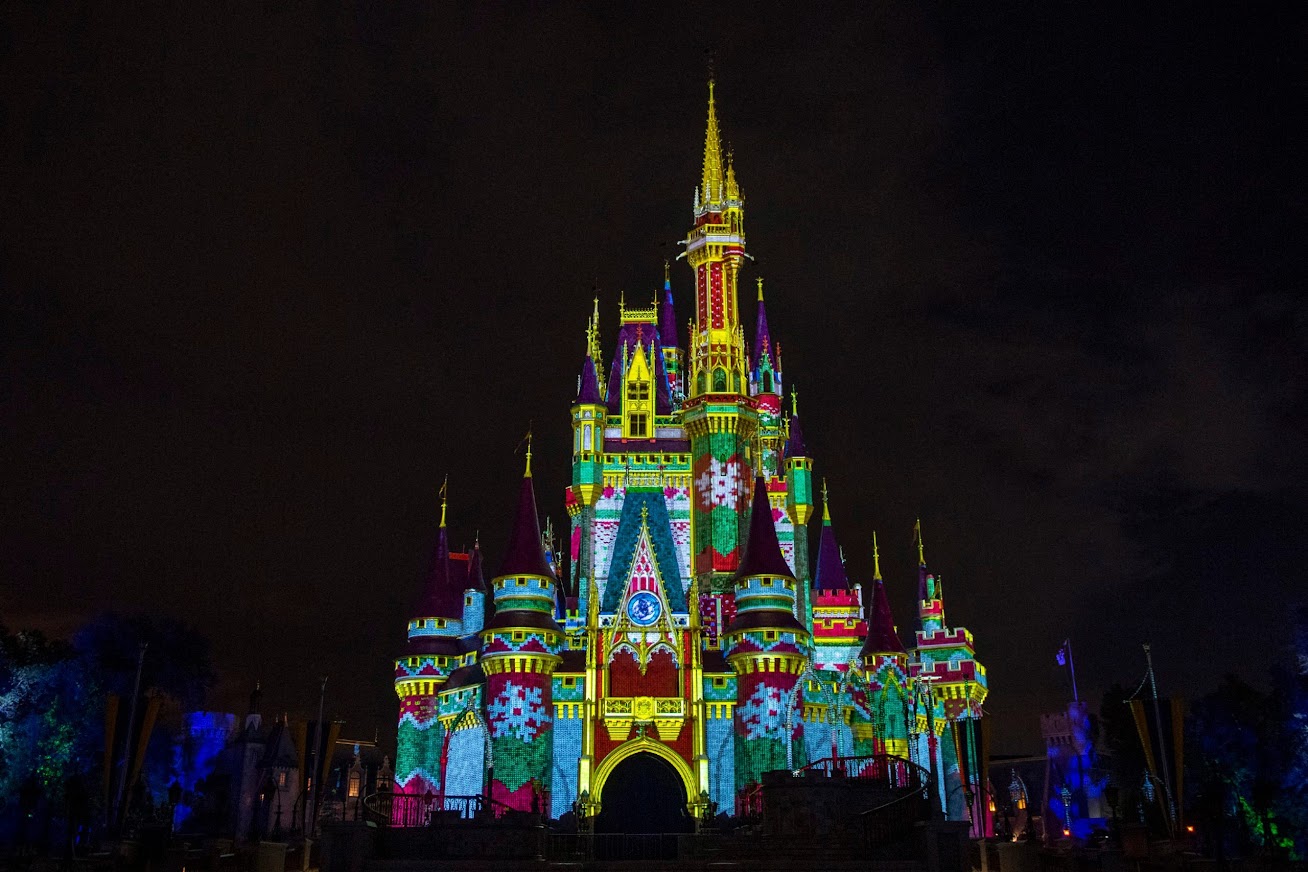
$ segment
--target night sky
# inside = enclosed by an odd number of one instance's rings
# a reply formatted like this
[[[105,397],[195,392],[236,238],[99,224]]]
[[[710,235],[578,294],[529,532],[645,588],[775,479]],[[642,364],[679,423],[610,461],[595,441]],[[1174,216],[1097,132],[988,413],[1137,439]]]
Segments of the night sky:
[[[714,50],[722,127],[745,193],[749,253],[741,302],[751,331],[754,276],[765,277],[770,319],[853,577],[869,579],[873,528],[901,631],[912,627],[914,518],[921,515],[929,565],[943,575],[947,618],[972,630],[989,673],[997,752],[1035,749],[1038,712],[1055,709],[1068,691],[1053,652],[1071,635],[1083,696],[1142,677],[1141,641],[1153,642],[1163,692],[1203,693],[1227,670],[1255,680],[1288,655],[1285,605],[1306,592],[1308,314],[1302,265],[1304,18],[1232,4],[1114,11],[1076,3],[721,6],[564,6],[523,10],[436,5],[185,4],[124,10],[120,4],[5,4],[0,42],[0,222],[0,621],[64,634],[103,609],[156,611],[192,622],[211,638],[221,678],[209,706],[237,711],[257,678],[270,711],[316,709],[318,674],[328,674],[327,712],[346,719],[345,735],[394,737],[391,671],[435,536],[440,481],[448,473],[453,544],[480,539],[497,567],[523,462],[514,452],[532,420],[539,509],[562,527],[572,401],[595,286],[611,355],[619,293],[643,305],[689,227],[704,138],[707,50]],[[681,322],[693,314],[689,269],[672,272]]]

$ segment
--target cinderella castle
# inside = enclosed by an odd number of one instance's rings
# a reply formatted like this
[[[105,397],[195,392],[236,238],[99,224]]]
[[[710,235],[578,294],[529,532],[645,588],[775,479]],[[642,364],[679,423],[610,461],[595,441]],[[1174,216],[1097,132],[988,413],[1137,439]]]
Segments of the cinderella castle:
[[[538,523],[530,442],[509,544],[488,584],[481,551],[450,552],[443,499],[437,549],[394,673],[400,703],[395,791],[431,797],[483,797],[514,808],[594,823],[621,806],[649,816],[669,813],[683,820],[739,814],[770,770],[794,770],[821,762],[901,757],[931,772],[944,813],[964,821],[982,786],[980,718],[988,684],[968,630],[947,625],[940,579],[927,567],[919,531],[915,632],[901,635],[891,611],[874,544],[872,578],[848,577],[823,486],[820,520],[813,468],[792,393],[788,410],[781,350],[769,324],[759,279],[753,333],[747,337],[737,302],[746,245],[743,196],[730,154],[724,161],[711,81],[703,164],[684,253],[694,284],[694,309],[687,336],[679,333],[669,275],[649,308],[620,307],[610,358],[603,357],[598,303],[586,329],[586,352],[570,413],[573,433],[570,486],[564,495],[570,526],[568,560]]]

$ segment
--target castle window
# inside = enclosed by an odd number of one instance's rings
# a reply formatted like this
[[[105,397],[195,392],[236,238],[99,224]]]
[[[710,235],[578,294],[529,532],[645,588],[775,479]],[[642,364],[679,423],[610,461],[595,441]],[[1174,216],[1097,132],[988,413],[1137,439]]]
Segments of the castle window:
[[[564,687],[576,687],[576,678],[572,676],[568,676],[563,678],[563,683],[562,681]]]
[[[697,378],[697,394],[701,394],[705,393],[707,384],[705,372],[700,372]]]
[[[720,368],[714,370],[713,377],[713,388],[714,392],[719,393],[725,392],[727,383],[726,378],[726,372]]]
[[[763,374],[763,392],[767,393],[771,393],[773,389],[772,376],[770,372],[766,371]]]
[[[628,393],[628,398],[632,400],[645,401],[649,400],[649,382],[643,381],[634,381],[629,384]]]
[[[763,578],[760,583],[762,587],[773,587],[773,579],[769,578]]]
[[[527,585],[527,580],[524,578],[517,578],[515,581],[516,586],[522,587]]]
[[[278,774],[278,787],[285,787],[286,783],[286,772],[280,771]]]
[[[764,631],[764,641],[776,641],[777,637],[777,631]]]
[[[632,414],[630,417],[630,432],[632,437],[643,437],[647,435],[647,415],[643,414]]]
[[[713,680],[713,686],[716,688],[726,688],[726,677],[715,677]]]
[[[523,641],[524,637],[524,632],[516,631],[511,634],[512,641]]]

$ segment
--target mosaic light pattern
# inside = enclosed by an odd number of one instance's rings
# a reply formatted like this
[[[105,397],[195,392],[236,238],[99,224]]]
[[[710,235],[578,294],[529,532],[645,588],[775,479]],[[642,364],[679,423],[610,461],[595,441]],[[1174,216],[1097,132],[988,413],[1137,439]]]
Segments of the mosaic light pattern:
[[[975,777],[975,761],[954,740],[955,724],[980,716],[989,685],[969,632],[946,623],[942,580],[927,568],[919,530],[916,630],[906,641],[885,607],[870,616],[871,590],[882,591],[879,567],[873,579],[849,579],[825,511],[818,560],[810,556],[815,480],[790,383],[759,287],[752,342],[747,346],[738,305],[738,281],[745,259],[744,201],[731,159],[722,154],[711,89],[703,173],[693,199],[694,222],[684,245],[695,293],[690,329],[679,337],[670,266],[650,306],[621,304],[610,357],[602,355],[599,301],[589,320],[577,398],[571,407],[572,457],[565,541],[544,545],[528,468],[504,568],[488,588],[465,556],[438,552],[421,605],[409,624],[409,647],[395,660],[394,683],[401,700],[395,782],[401,791],[490,796],[513,807],[556,818],[576,812],[588,819],[602,806],[607,781],[633,753],[656,753],[677,770],[691,815],[734,814],[767,771],[796,768],[825,757],[894,754],[935,770],[949,816],[966,820],[958,787]],[[750,547],[775,552],[760,564]]]

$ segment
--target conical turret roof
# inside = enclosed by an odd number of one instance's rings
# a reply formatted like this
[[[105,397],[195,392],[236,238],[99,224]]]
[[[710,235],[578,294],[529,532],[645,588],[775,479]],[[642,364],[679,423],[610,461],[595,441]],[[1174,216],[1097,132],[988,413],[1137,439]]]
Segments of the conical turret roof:
[[[794,577],[782,554],[776,532],[772,511],[763,477],[759,476],[755,481],[748,536],[743,557],[736,574],[737,578],[759,575]]]
[[[576,404],[601,404],[603,401],[600,395],[597,373],[594,361],[588,354],[583,362],[579,389]]]
[[[848,591],[850,586],[847,574],[834,533],[828,506],[824,503],[823,519],[820,534],[818,553],[813,585],[818,591]]]
[[[530,452],[529,448],[527,470],[521,482],[518,504],[513,526],[499,576],[531,575],[554,578],[545,556],[536,508],[533,483],[530,471]]]
[[[437,540],[426,576],[423,594],[414,617],[420,618],[439,617],[450,619],[462,619],[463,584],[458,569],[451,564],[447,530],[443,516]]]
[[[903,655],[907,652],[897,632],[888,599],[885,592],[883,579],[879,578],[874,579],[871,600],[867,613],[868,635],[860,653],[860,658],[880,654]]]

